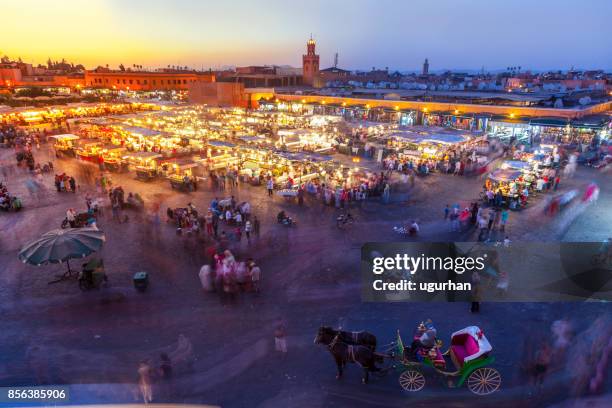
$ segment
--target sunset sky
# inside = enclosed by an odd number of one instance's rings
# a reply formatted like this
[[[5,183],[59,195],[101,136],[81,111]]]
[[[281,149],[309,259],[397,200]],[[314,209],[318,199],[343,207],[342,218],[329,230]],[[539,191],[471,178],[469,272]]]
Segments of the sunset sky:
[[[20,0],[3,3],[0,30],[0,53],[29,62],[44,63],[48,57],[82,63],[90,69],[98,65],[138,64],[150,67],[177,65],[203,68],[233,65],[284,64],[300,66],[306,42],[311,32],[316,40],[322,68],[332,65],[335,51],[339,53],[340,66],[349,69],[388,68],[403,70],[417,70],[427,56],[433,69],[498,69],[518,64],[525,69],[612,68],[612,0],[527,0],[506,1],[488,0],[416,1],[381,0],[313,0],[303,1],[269,0],[229,1],[89,0],[85,1],[57,0],[52,1]]]

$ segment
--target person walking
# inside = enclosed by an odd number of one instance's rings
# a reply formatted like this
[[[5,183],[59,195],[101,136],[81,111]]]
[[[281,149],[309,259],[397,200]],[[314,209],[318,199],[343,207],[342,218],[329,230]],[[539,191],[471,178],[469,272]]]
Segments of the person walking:
[[[384,204],[388,204],[389,203],[390,195],[390,187],[388,183],[386,183],[384,188],[383,190],[382,197],[382,201]]]
[[[470,309],[471,313],[478,313],[480,309],[481,292],[480,281],[480,276],[478,272],[474,271],[471,277],[472,284],[471,293],[471,307]]]
[[[449,204],[446,204],[446,207],[444,209],[444,220],[447,220],[449,216],[450,211]]]
[[[273,179],[270,177],[267,182],[267,186],[268,196],[271,197],[273,196],[273,188],[274,186]]]
[[[211,211],[208,211],[204,218],[206,227],[207,235],[212,236],[213,234],[213,215]]]
[[[286,334],[286,328],[283,322],[279,321],[274,331],[275,351],[283,353],[281,354],[286,355],[287,351]]]
[[[504,208],[501,212],[500,229],[500,231],[504,232],[505,231],[505,227],[508,221],[509,217],[509,213],[508,209]]]
[[[219,217],[215,212],[212,217],[212,224],[213,234],[215,238],[218,236],[218,229],[219,221]]]
[[[501,215],[501,211],[496,209],[495,214],[493,226],[493,229],[499,230],[500,229]]]
[[[253,231],[256,236],[259,236],[260,232],[260,222],[256,215],[253,220]]]
[[[459,215],[458,211],[456,209],[452,209],[454,210],[450,213],[451,231],[460,231]]]
[[[173,374],[172,364],[169,356],[165,353],[160,353],[160,364],[158,369],[160,381],[160,393],[165,401],[170,401],[172,396],[172,389],[171,385]]]
[[[138,383],[139,389],[144,403],[147,404],[153,401],[152,384],[152,371],[151,367],[147,361],[141,361],[138,370],[138,377],[139,375]]]
[[[251,261],[249,265],[249,266],[251,281],[252,288],[254,292],[259,293],[260,291],[261,274],[261,270],[259,266],[253,261]]]
[[[76,212],[73,208],[69,208],[66,213],[66,218],[71,228],[75,228],[76,226],[76,222],[75,224],[76,218]]]
[[[495,222],[496,210],[494,209],[490,209],[489,211],[488,220],[488,224],[487,228],[490,232],[492,230],[494,222]]]
[[[250,240],[252,228],[252,225],[250,221],[248,219],[245,224],[245,225],[244,229],[247,240],[247,242],[249,245],[251,241]]]
[[[119,211],[120,209],[120,205],[118,200],[113,200],[112,203],[112,216],[113,220],[115,220],[121,222],[120,217]]]
[[[488,223],[486,217],[483,215],[481,215],[478,220],[478,225],[480,230],[479,234],[478,239],[479,242],[484,241],[485,238],[487,234],[487,229]]]

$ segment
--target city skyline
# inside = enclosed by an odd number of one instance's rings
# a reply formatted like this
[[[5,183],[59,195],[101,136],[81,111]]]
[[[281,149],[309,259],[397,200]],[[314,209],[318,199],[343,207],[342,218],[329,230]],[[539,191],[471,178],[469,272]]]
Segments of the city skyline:
[[[141,2],[93,1],[85,8],[70,0],[49,3],[33,0],[28,1],[3,6],[6,22],[0,30],[3,37],[12,39],[0,48],[0,53],[35,64],[45,64],[48,58],[54,60],[63,58],[90,68],[107,64],[113,67],[136,64],[146,67],[185,66],[200,69],[267,64],[300,66],[306,43],[311,33],[317,42],[317,51],[321,56],[321,68],[332,67],[335,53],[339,53],[339,68],[368,70],[372,67],[403,71],[418,71],[425,58],[429,59],[432,73],[447,69],[497,71],[509,66],[521,66],[524,70],[611,69],[612,28],[605,22],[612,11],[612,3],[595,0],[583,2],[579,9],[570,1],[541,1],[534,5],[526,1],[518,1],[511,4],[493,3],[478,0],[461,3],[445,1],[427,4],[358,1],[325,3],[321,1],[290,5],[276,0],[258,2],[238,1],[231,5],[181,0],[170,5],[157,1]],[[571,21],[581,22],[582,26],[575,28]],[[345,21],[355,21],[354,25],[345,25]]]

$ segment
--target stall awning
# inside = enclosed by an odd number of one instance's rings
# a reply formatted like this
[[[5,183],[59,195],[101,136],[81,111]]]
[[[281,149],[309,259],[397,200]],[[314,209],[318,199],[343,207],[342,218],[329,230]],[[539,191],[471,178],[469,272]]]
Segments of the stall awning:
[[[494,181],[501,182],[508,182],[513,181],[517,179],[522,175],[521,171],[509,169],[499,169],[489,174],[488,178]]]
[[[569,123],[567,119],[563,118],[553,117],[544,117],[540,118],[534,118],[530,120],[529,124],[533,126],[537,126],[558,127],[565,127]]]
[[[493,121],[512,124],[529,124],[531,119],[531,118],[523,116],[512,118],[506,115],[492,115],[491,120],[492,121]]]
[[[136,126],[122,125],[121,124],[121,128],[126,131],[132,133],[137,134],[148,137],[156,136],[160,134],[160,132],[150,129]]]
[[[154,152],[144,151],[140,151],[136,152],[132,152],[124,157],[130,158],[143,159],[153,159],[162,157],[162,155],[158,153]]]
[[[59,135],[55,135],[49,136],[52,138],[58,140],[67,140],[65,141],[72,140],[76,140],[80,139],[80,137],[76,135],[72,134],[61,134]]]
[[[193,168],[198,166],[200,165],[192,160],[193,159],[187,158],[174,158],[172,159],[162,160],[159,162],[166,164],[170,164],[178,168],[185,169]]]
[[[253,142],[264,141],[266,140],[265,137],[259,136],[255,136],[243,135],[245,136],[240,136],[236,138],[238,139],[245,142]]]
[[[225,147],[232,148],[236,146],[235,144],[229,142],[218,140],[211,140],[207,142],[209,145],[217,147]]]
[[[606,115],[592,115],[590,116],[586,116],[582,118],[571,120],[571,126],[575,128],[594,129],[601,129],[607,126],[610,121],[610,117]]]
[[[455,144],[464,142],[468,139],[464,136],[459,134],[436,134],[434,135],[430,135],[423,139],[423,142],[432,142],[446,144]]]
[[[522,161],[514,160],[507,160],[509,161],[504,161],[501,166],[503,170],[504,169],[526,170],[529,170],[533,167],[530,163]]]

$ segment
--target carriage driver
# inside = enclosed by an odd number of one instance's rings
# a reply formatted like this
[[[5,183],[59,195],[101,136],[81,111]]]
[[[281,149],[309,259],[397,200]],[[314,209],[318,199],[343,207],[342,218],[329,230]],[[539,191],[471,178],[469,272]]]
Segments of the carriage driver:
[[[432,321],[428,319],[426,322],[421,322],[417,329],[417,333],[415,334],[414,339],[409,349],[409,354],[412,356],[416,356],[416,354],[419,349],[423,349],[428,350],[432,348],[436,345],[437,331],[433,325]]]

